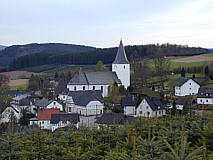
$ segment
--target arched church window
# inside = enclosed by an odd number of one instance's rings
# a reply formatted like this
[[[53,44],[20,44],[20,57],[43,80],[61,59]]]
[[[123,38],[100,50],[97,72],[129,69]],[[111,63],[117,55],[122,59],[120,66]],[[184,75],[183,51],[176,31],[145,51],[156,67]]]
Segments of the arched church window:
[[[103,94],[103,86],[101,86],[101,91]]]
[[[74,90],[76,91],[76,86],[74,86]]]
[[[125,70],[125,65],[124,68]]]
[[[93,90],[95,90],[95,86],[93,86]]]
[[[85,90],[85,86],[83,86],[83,90]]]

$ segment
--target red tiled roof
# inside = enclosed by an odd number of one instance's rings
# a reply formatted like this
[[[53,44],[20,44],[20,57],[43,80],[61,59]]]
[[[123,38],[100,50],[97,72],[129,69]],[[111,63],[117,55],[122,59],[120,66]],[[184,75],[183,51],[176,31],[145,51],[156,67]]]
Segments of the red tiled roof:
[[[52,109],[54,108],[46,108],[42,109],[38,109],[38,114],[37,119],[40,120],[50,120],[51,119],[51,115],[55,113],[55,114],[59,114],[60,113],[60,109],[56,108]]]

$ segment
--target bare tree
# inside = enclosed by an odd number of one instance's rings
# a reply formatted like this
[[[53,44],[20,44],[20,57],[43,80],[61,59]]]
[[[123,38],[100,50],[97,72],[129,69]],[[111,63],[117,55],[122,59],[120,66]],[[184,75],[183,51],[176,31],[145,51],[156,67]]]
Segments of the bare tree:
[[[8,88],[9,86],[9,78],[3,74],[0,74],[0,88]]]
[[[154,63],[154,67],[156,75],[160,77],[161,92],[162,90],[163,92],[163,84],[165,79],[167,79],[168,74],[169,76],[170,67],[170,63],[169,59],[165,57],[161,49],[159,49],[157,54],[155,54],[155,57],[153,61]]]

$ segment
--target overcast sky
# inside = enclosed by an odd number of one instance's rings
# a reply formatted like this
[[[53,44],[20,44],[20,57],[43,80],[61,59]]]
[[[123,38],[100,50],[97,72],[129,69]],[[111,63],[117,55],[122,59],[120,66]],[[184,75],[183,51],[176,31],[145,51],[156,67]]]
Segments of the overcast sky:
[[[0,44],[9,46],[15,44],[57,42],[87,45],[97,47],[111,47],[118,46],[121,35],[124,45],[159,43],[159,44],[166,43],[179,44],[200,47],[213,48],[213,0],[0,0]]]

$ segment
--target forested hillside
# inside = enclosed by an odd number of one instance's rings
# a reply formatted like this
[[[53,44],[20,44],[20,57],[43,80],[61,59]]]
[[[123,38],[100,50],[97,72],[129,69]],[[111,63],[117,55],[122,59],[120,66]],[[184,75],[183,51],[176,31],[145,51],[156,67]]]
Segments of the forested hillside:
[[[49,54],[60,54],[77,52],[84,51],[93,50],[96,48],[87,46],[79,45],[68,44],[56,43],[49,43],[41,44],[33,43],[35,44],[19,45],[15,45],[8,47],[1,51],[0,52],[0,66],[5,66],[9,65],[12,60],[21,56],[29,55],[32,54],[40,52],[43,52]]]
[[[89,64],[95,64],[99,61],[104,61],[102,62],[106,64],[108,63],[112,63],[115,58],[115,56],[117,52],[117,48],[110,48],[100,49],[100,48],[94,50],[64,54],[57,54],[53,55],[49,54],[45,51],[38,53],[30,55],[23,56],[13,60],[10,65],[11,70],[23,69],[21,68],[40,66],[40,65],[55,64],[74,64],[78,65]],[[160,53],[164,53],[165,56],[180,56],[195,55],[204,53],[208,53],[208,49],[198,48],[185,46],[168,44],[158,45],[153,44],[151,45],[140,45],[126,46],[125,48],[128,59],[133,62],[133,61],[137,61],[142,59],[146,57],[147,58],[151,58],[156,54]]]
[[[0,51],[6,48],[6,46],[0,45]]]

